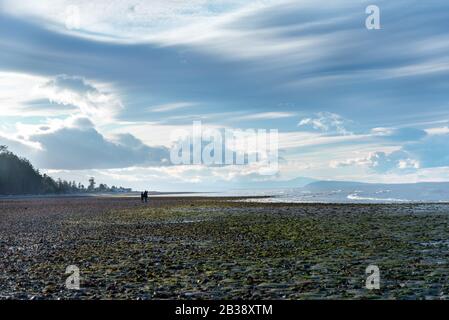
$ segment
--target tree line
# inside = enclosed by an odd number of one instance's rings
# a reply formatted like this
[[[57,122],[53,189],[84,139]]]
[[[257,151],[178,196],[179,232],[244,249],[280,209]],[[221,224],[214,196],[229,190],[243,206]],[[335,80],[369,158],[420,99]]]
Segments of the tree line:
[[[64,194],[79,193],[112,192],[127,192],[132,190],[126,188],[114,186],[110,187],[102,183],[96,186],[95,177],[90,177],[88,186],[72,181],[68,181],[60,179],[56,180],[46,174],[41,174],[26,158],[22,158],[9,151],[7,147],[0,145],[0,195],[46,194]]]

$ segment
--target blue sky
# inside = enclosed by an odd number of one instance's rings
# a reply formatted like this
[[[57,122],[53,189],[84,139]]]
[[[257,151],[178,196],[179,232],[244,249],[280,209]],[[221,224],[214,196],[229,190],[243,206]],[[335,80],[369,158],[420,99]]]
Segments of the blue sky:
[[[242,186],[249,181],[262,180],[268,187],[271,180],[286,180],[301,176],[313,178],[383,182],[449,181],[449,31],[449,4],[443,0],[420,1],[272,1],[204,0],[182,1],[18,1],[0,0],[0,143],[33,161],[37,166],[57,177],[86,181],[91,174],[108,183],[165,190],[225,188]],[[166,164],[171,132],[180,128],[188,128],[197,120],[212,128],[253,128],[278,129],[282,160],[279,173],[274,176],[259,176],[252,166],[173,166]],[[365,8],[372,3],[380,8],[381,30],[367,30]],[[73,7],[79,11],[79,27],[68,27],[67,19],[73,16]]]

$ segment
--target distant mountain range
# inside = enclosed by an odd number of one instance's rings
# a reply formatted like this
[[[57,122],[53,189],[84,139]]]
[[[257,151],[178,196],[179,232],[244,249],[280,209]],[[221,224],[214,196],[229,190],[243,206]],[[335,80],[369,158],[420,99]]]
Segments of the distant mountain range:
[[[411,192],[421,192],[425,190],[433,192],[449,192],[449,182],[432,182],[410,183],[397,184],[375,183],[367,183],[352,181],[327,181],[304,177],[298,177],[290,180],[276,181],[238,181],[235,186],[242,189],[282,189],[299,188],[313,192],[338,191],[338,190],[348,192],[359,191],[374,192],[384,190]]]

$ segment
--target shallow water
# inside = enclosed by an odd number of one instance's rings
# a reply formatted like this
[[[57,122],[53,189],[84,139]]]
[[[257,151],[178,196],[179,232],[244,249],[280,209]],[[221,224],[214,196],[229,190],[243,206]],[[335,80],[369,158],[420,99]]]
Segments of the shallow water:
[[[286,189],[234,190],[214,193],[179,194],[174,196],[218,196],[222,197],[245,196],[270,196],[266,198],[259,198],[240,200],[239,201],[257,202],[264,203],[421,203],[429,202],[436,203],[444,203],[449,202],[449,190],[438,190],[438,192],[428,190],[421,192],[411,193],[407,191],[383,189],[365,190],[353,189],[355,190],[334,190],[315,192],[302,188]]]

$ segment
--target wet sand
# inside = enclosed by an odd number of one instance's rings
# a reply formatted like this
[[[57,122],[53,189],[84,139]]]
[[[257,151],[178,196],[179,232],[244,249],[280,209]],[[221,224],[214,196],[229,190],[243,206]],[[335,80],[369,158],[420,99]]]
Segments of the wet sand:
[[[152,197],[148,204],[142,204],[137,198],[56,198],[0,200],[0,299],[12,299],[237,299],[446,299],[449,295],[449,204],[275,204],[238,202],[223,198],[186,197],[182,198]],[[65,270],[68,265],[75,265],[80,269],[81,279],[80,290],[70,290],[65,287]],[[365,289],[365,270],[368,265],[377,265],[380,270],[380,290]]]

